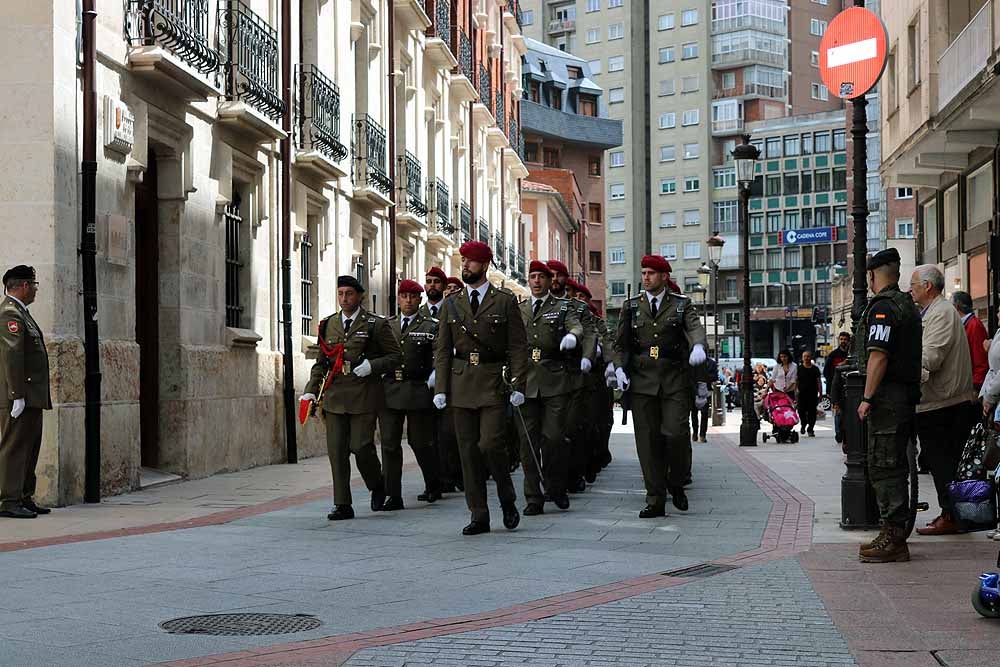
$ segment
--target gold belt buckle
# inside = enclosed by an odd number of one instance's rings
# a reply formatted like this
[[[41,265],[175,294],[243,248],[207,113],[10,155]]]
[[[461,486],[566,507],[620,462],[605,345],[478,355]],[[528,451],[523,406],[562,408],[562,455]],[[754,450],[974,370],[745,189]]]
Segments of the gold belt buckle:
[[[541,352],[542,352],[540,348],[534,347],[536,348],[532,348],[531,357],[532,361],[537,362],[541,361]]]
[[[478,352],[471,352],[469,355],[469,362],[471,365],[478,366],[480,363],[480,357]]]
[[[351,362],[344,359],[342,367],[342,374],[346,376],[346,375],[350,375],[351,371]]]
[[[653,359],[658,359],[659,355],[659,347],[657,346],[651,346],[649,352],[649,356]]]
[[[402,369],[398,369],[396,370],[395,371],[395,379],[398,383],[399,382],[403,381],[404,377]]]

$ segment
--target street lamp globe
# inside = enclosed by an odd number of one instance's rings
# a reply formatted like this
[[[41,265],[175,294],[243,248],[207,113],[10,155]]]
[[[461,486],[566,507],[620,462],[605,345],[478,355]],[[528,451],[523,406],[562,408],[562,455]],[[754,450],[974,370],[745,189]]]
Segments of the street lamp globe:
[[[713,266],[718,266],[721,259],[723,247],[725,244],[725,239],[716,231],[707,241],[709,260]]]
[[[732,152],[735,165],[737,180],[740,186],[744,189],[749,189],[754,179],[755,162],[759,158],[760,152],[756,147],[750,144],[750,134],[742,135],[743,143],[737,146]]]

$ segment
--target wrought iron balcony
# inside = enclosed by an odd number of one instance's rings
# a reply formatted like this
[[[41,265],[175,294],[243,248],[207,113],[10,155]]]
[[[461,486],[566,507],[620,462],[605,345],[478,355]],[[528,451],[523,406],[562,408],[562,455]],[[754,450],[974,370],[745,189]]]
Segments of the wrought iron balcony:
[[[461,240],[463,243],[472,240],[472,216],[471,209],[467,203],[463,201],[459,205],[459,215],[461,236]]]
[[[340,142],[340,95],[338,86],[321,72],[315,65],[298,65],[297,77],[298,91],[296,122],[296,141],[299,148],[305,150],[318,150],[334,162],[339,162],[347,156],[349,150]]]
[[[480,101],[483,106],[492,111],[493,110],[492,87],[492,79],[490,70],[480,62],[479,69],[479,91]]]
[[[489,226],[487,221],[483,218],[479,216],[477,224],[477,240],[489,244],[490,240]]]
[[[161,46],[185,63],[203,74],[210,74],[218,69],[220,62],[219,55],[208,43],[208,0],[125,0],[125,38],[131,46]]]
[[[356,186],[364,187],[372,185],[385,195],[390,195],[393,185],[386,170],[387,155],[386,150],[386,134],[384,128],[369,115],[364,114],[354,117],[352,122],[354,129],[352,140],[352,154],[355,166],[353,173],[353,181]]]
[[[403,176],[399,189],[397,200],[400,212],[414,214],[422,217],[426,216],[428,209],[423,199],[424,195],[421,164],[417,157],[408,151],[397,157],[398,172]]]
[[[520,278],[522,282],[526,279],[526,275],[525,271],[526,267],[525,257],[523,253],[519,253],[517,257],[517,271]]]
[[[495,102],[495,119],[498,127],[502,129],[504,127],[505,115],[505,94],[502,86],[497,92]]]
[[[507,261],[512,277],[516,278],[520,278],[520,274],[517,270],[517,255],[513,244],[509,244],[507,247]]]
[[[450,235],[454,233],[455,229],[451,222],[451,217],[450,196],[448,186],[440,179],[435,179],[434,182],[428,182],[428,201],[429,207],[434,214],[435,230],[443,234]]]
[[[225,93],[228,100],[245,102],[276,122],[284,113],[286,108],[279,94],[279,44],[276,30],[254,12],[241,0],[220,0],[218,10],[218,33],[219,50],[222,55],[225,75]]]
[[[471,41],[465,31],[455,25],[452,51],[457,57],[459,64],[459,71],[470,83],[474,83],[473,54]]]
[[[495,255],[494,253],[495,262],[501,271],[506,271],[507,267],[506,257],[504,251],[506,246],[503,237],[500,233],[496,233],[493,238],[493,246],[495,249]]]
[[[523,22],[521,8],[520,4],[520,0],[507,0],[507,4],[508,10],[515,18],[519,27],[523,27]]]
[[[432,19],[432,25],[427,31],[427,37],[436,37],[442,40],[452,48],[450,43],[452,32],[451,0],[424,0],[425,13]]]

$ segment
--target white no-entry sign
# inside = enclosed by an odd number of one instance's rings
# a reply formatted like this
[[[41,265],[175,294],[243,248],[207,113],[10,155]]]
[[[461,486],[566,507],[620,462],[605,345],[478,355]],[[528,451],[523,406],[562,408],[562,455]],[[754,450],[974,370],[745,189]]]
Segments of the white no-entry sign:
[[[867,93],[877,82],[885,67],[887,59],[887,32],[880,18],[869,10],[859,7],[852,7],[838,14],[829,25],[820,44],[820,72],[825,85],[835,96],[847,99],[854,99]]]

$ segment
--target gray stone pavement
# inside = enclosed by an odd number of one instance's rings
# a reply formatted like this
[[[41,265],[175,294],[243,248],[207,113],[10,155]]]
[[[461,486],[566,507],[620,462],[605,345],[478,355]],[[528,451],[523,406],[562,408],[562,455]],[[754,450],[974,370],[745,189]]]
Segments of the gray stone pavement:
[[[367,494],[356,496],[357,520],[333,525],[326,520],[328,502],[315,502],[221,525],[0,553],[0,579],[4,603],[0,616],[0,666],[129,665],[197,657],[490,610],[648,574],[654,574],[757,547],[772,503],[717,445],[695,445],[695,485],[690,489],[691,511],[652,521],[637,519],[645,495],[630,433],[614,436],[615,461],[587,493],[573,497],[572,509],[523,520],[520,528],[511,534],[499,527],[499,508],[495,506],[496,533],[467,539],[458,533],[469,517],[462,498],[456,494],[430,507],[412,499],[422,486],[417,473],[405,476],[406,512],[371,514],[367,509]],[[159,622],[176,617],[233,610],[313,614],[324,622],[317,630],[293,635],[227,638],[167,635],[158,629]]]

